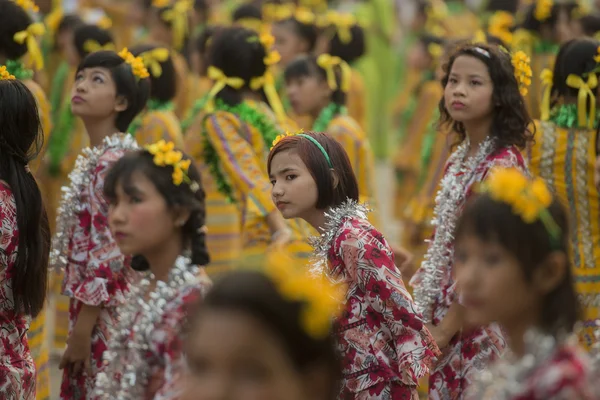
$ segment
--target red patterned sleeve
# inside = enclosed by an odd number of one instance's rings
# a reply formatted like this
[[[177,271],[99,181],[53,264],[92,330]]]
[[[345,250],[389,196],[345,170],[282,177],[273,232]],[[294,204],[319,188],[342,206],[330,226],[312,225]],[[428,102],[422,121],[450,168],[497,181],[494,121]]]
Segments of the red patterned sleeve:
[[[356,280],[357,286],[364,294],[364,304],[373,310],[367,313],[367,323],[380,327],[381,332],[388,330],[392,334],[391,343],[383,339],[378,339],[373,349],[376,353],[383,352],[386,346],[395,346],[397,357],[394,367],[405,385],[418,385],[418,380],[427,374],[439,351],[429,332],[425,327],[421,317],[416,310],[413,300],[405,287],[400,273],[394,263],[392,251],[382,235],[368,223],[353,220],[350,226],[348,222],[336,241],[336,246],[351,280]],[[387,335],[377,335],[382,338]]]
[[[73,289],[73,297],[90,306],[116,306],[123,303],[129,287],[129,277],[131,273],[126,265],[125,260],[110,232],[108,224],[108,203],[103,194],[104,180],[111,166],[122,156],[122,152],[105,153],[100,159],[87,189],[88,193],[89,208],[80,214],[80,224],[86,224],[89,228],[87,251],[87,256],[85,260],[85,264],[81,270],[81,280]]]

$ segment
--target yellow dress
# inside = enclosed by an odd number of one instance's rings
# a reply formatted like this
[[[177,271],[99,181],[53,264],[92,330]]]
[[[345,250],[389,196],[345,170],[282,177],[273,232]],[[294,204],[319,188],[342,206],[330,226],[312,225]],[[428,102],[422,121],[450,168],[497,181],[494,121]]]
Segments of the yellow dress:
[[[375,182],[375,166],[374,155],[367,137],[356,121],[348,115],[342,115],[340,114],[331,120],[327,127],[326,132],[341,144],[347,153],[358,184],[360,201],[369,203],[376,211],[378,204],[376,193]],[[376,226],[380,226],[379,223],[378,213],[374,212],[369,216],[369,220]]]
[[[162,139],[168,142],[169,141],[173,142],[177,148],[184,149],[184,143],[179,120],[172,110],[147,110],[141,116],[141,123],[138,129],[132,133],[140,146],[142,146],[154,143]]]
[[[532,74],[531,85],[525,98],[525,103],[532,119],[539,119],[541,116],[541,101],[544,88],[541,79],[541,72],[545,69],[553,70],[556,57],[556,53],[534,53],[531,57],[531,62]]]
[[[394,158],[394,163],[399,182],[396,188],[395,199],[395,214],[398,218],[402,218],[409,198],[414,195],[417,189],[420,163],[421,147],[425,134],[429,131],[431,124],[436,124],[438,104],[443,95],[443,89],[440,83],[436,81],[426,81],[422,86],[418,94],[416,110],[410,122],[402,144],[399,147]]]
[[[594,170],[597,144],[596,129],[561,128],[550,122],[536,122],[535,144],[528,151],[531,173],[541,177],[549,185],[551,190],[564,206],[570,220],[569,240],[570,244],[569,255],[579,301],[583,308],[583,330],[580,334],[581,342],[588,350],[595,341],[593,323],[600,315],[600,196],[594,185]]]
[[[49,352],[47,340],[46,319],[46,308],[44,307],[39,316],[32,321],[27,335],[31,353],[35,363],[37,372],[36,381],[36,399],[49,399],[50,393],[50,380],[48,360],[49,356]],[[45,153],[49,133],[52,127],[50,112],[50,104],[41,86],[31,79],[22,81],[32,93],[36,100],[38,107],[39,116],[44,138],[44,143],[39,155],[35,160],[30,163],[31,172],[36,175],[37,170]],[[48,198],[46,188],[38,178],[37,178],[44,201]]]
[[[356,69],[352,69],[350,90],[347,95],[347,105],[348,115],[354,119],[359,125],[364,132],[366,128],[366,101],[367,103],[366,95],[367,95],[364,84],[364,81],[361,75]]]

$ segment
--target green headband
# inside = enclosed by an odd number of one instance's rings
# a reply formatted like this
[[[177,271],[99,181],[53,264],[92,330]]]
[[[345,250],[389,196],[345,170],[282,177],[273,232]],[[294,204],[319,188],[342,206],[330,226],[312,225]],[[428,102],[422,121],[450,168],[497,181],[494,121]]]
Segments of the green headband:
[[[324,156],[329,166],[329,167],[333,169],[333,166],[330,158],[323,146],[319,143],[316,139],[309,135],[301,133],[300,133],[296,136],[300,136],[305,138],[309,140],[317,146]]]

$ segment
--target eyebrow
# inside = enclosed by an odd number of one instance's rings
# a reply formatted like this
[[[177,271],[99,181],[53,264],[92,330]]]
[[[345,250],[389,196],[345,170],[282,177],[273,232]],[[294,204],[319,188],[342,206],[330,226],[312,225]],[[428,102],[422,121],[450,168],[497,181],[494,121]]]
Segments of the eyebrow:
[[[269,174],[269,178],[271,178],[276,175],[280,175],[285,173],[288,172],[297,170],[297,168],[293,167],[286,167],[273,174]]]
[[[470,78],[474,78],[485,79],[484,77],[478,74],[469,74],[468,77]],[[452,72],[449,76],[453,77],[460,76],[457,73]]]

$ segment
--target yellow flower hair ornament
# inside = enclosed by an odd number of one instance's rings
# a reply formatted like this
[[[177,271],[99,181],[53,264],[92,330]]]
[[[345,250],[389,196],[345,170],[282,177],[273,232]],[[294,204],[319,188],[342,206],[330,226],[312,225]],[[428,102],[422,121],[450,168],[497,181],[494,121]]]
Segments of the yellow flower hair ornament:
[[[117,54],[127,63],[131,66],[132,72],[137,79],[144,79],[149,77],[149,73],[144,64],[141,57],[136,57],[131,54],[126,47]]]
[[[148,68],[151,75],[156,78],[160,77],[162,74],[162,68],[160,63],[167,61],[169,58],[169,53],[168,49],[164,48],[155,48],[155,49],[144,52],[139,55],[147,69]]]
[[[532,71],[530,64],[530,59],[525,52],[521,51],[516,51],[512,56],[511,62],[514,68],[514,72],[519,88],[519,90],[522,96],[526,96],[528,92],[528,87],[531,85]]]
[[[0,66],[0,80],[15,80],[15,76],[9,73],[6,67],[7,66]]]
[[[489,176],[478,188],[478,192],[483,193],[487,193],[493,200],[510,205],[514,214],[519,216],[525,223],[530,224],[541,221],[553,241],[557,246],[560,239],[561,230],[549,213],[548,208],[552,203],[552,196],[547,186],[541,178],[535,178],[532,180],[525,176],[522,172],[515,168],[496,168],[491,171]]]
[[[20,44],[26,43],[28,53],[30,57],[34,67],[38,70],[42,69],[44,64],[43,61],[43,56],[37,40],[38,37],[44,35],[45,31],[45,26],[41,23],[33,23],[26,28],[26,30],[20,31],[14,34],[13,39],[16,42]]]
[[[595,72],[591,72],[586,80],[580,76],[573,74],[567,75],[566,85],[572,88],[578,89],[578,101],[577,105],[578,117],[578,126],[581,127],[593,128],[594,120],[596,113],[596,96],[593,90],[598,87],[598,79]],[[587,100],[589,99],[590,109],[588,114],[587,110]]]
[[[155,143],[145,146],[144,149],[154,156],[153,159],[154,164],[160,167],[165,167],[169,166],[173,168],[172,178],[174,185],[179,186],[183,182],[189,184],[192,191],[195,192],[199,189],[199,184],[189,178],[188,172],[191,164],[191,160],[183,160],[183,155],[180,151],[176,150],[173,142],[165,142],[163,139]]]
[[[514,17],[511,13],[504,11],[497,11],[490,17],[488,27],[488,32],[492,35],[497,37],[503,41],[506,45],[510,45],[513,40],[513,34],[510,29],[514,24]]]
[[[234,23],[235,25],[248,29],[258,32],[260,32],[263,28],[263,22],[261,19],[250,17],[246,17],[238,19]]]
[[[286,137],[294,136],[298,134],[304,132],[301,130],[298,132],[293,133],[291,132],[287,132],[283,134],[278,135],[273,141],[271,147],[272,150],[280,141]]]
[[[335,285],[323,274],[311,274],[308,267],[297,262],[281,251],[271,251],[268,256],[262,272],[272,280],[282,297],[290,301],[302,303],[302,309],[299,322],[308,335],[316,339],[323,339],[331,332],[333,321],[341,313],[346,291],[344,285]]]
[[[100,45],[97,41],[92,39],[89,39],[84,42],[83,47],[83,48],[86,52],[91,53],[99,51],[115,51],[116,49],[114,43],[110,42],[107,43],[103,45]]]
[[[170,23],[173,31],[173,45],[175,49],[181,49],[183,46],[185,37],[188,32],[188,14],[192,9],[192,3],[188,0],[177,0],[171,8],[166,10],[161,13],[161,18],[165,21]]]
[[[550,101],[551,93],[553,82],[553,72],[547,68],[542,71],[540,76],[542,84],[544,88],[543,90],[541,106],[541,121],[548,121],[550,117]]]
[[[553,0],[537,0],[533,15],[536,20],[540,22],[543,22],[550,18],[554,4]]]
[[[32,12],[35,13],[39,12],[39,7],[31,0],[12,0],[24,10],[28,12]]]
[[[340,89],[346,93],[350,90],[351,80],[351,70],[348,64],[340,58],[336,56],[332,56],[328,54],[321,54],[317,60],[317,64],[326,71],[328,84],[331,90],[337,90],[338,86],[335,74],[335,67],[339,66],[341,70],[341,82]]]
[[[487,44],[487,38],[486,34],[483,30],[480,30],[476,31],[471,42],[473,44]]]
[[[303,7],[297,7],[293,15],[294,19],[303,24],[310,25],[315,23],[316,21],[316,17],[314,13],[307,8]]]

